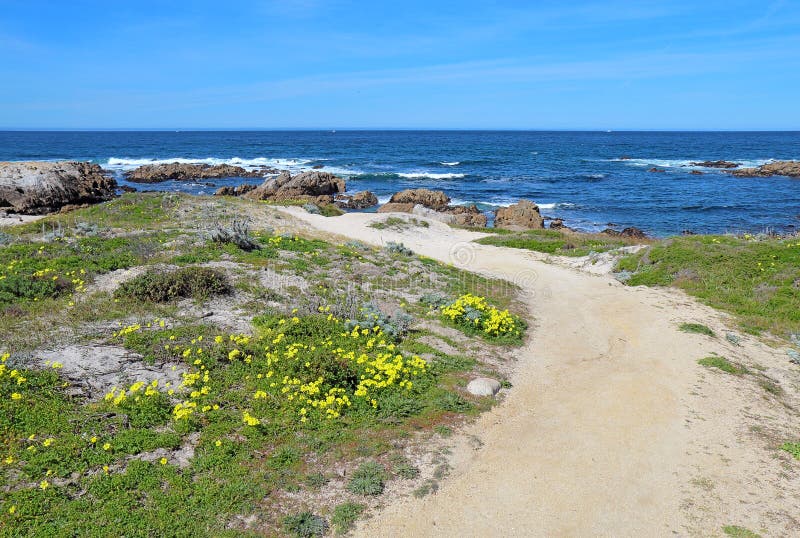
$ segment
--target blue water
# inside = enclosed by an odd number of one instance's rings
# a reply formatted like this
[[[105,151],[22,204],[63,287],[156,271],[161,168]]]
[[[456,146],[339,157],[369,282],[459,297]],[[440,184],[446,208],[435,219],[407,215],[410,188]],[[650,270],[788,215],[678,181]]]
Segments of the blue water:
[[[683,132],[543,132],[401,131],[289,131],[223,132],[199,131],[191,132],[0,132],[0,160],[90,160],[122,177],[122,171],[153,161],[226,162],[251,167],[261,164],[298,171],[319,165],[348,179],[348,191],[373,190],[383,202],[398,189],[422,187],[444,190],[457,203],[478,203],[485,211],[526,197],[538,203],[544,215],[563,218],[568,225],[589,231],[605,228],[608,223],[638,227],[656,236],[675,234],[687,229],[700,233],[757,231],[791,232],[800,222],[800,178],[735,178],[718,170],[704,169],[705,175],[691,175],[689,161],[725,159],[753,166],[774,159],[800,159],[800,132],[721,133]],[[165,183],[137,188],[182,190],[193,193],[212,193],[217,187],[248,181],[231,179],[202,183]],[[652,166],[666,169],[666,173],[648,173]]]

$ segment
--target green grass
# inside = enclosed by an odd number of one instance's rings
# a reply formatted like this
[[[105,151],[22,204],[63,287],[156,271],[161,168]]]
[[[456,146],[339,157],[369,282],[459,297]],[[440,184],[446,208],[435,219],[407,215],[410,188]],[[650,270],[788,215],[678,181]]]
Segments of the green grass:
[[[711,306],[736,315],[743,329],[756,335],[766,331],[785,338],[800,331],[800,243],[796,240],[740,238],[731,236],[685,236],[664,240],[643,251],[623,258],[618,265],[618,270],[630,272],[629,285],[676,286]]]
[[[715,337],[715,332],[708,327],[702,324],[696,323],[683,323],[678,327],[681,331],[689,333],[700,334],[712,337]]]
[[[739,526],[730,525],[722,527],[723,533],[728,536],[735,538],[760,538],[760,535],[746,528]]]
[[[586,256],[591,252],[604,252],[626,246],[643,242],[623,238],[613,237],[602,234],[582,234],[565,232],[558,230],[532,230],[524,232],[505,233],[495,234],[476,241],[481,244],[507,247],[535,251],[550,254],[574,257]]]
[[[715,368],[730,374],[737,375],[748,373],[748,371],[745,367],[734,364],[724,357],[713,355],[699,360],[698,363],[703,366],[711,368]]]

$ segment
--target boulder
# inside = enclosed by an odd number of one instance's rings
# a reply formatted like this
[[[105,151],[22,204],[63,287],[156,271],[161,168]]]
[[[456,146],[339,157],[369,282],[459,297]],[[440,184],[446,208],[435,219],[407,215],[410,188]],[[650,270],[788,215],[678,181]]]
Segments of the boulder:
[[[648,172],[655,173],[665,173],[666,171],[665,169],[657,168],[658,167],[653,167],[649,169]]]
[[[563,219],[559,218],[554,218],[550,223],[549,229],[564,229],[565,227],[563,221]]]
[[[267,180],[260,186],[246,193],[246,196],[254,199],[279,201],[288,200],[304,200],[317,202],[322,198],[328,204],[333,202],[333,195],[346,191],[346,185],[344,180],[328,172],[308,171],[293,176],[287,171],[283,171],[278,177]]]
[[[342,194],[335,196],[335,204],[342,209],[364,209],[378,205],[378,198],[371,191],[363,191],[350,195],[346,195]]]
[[[691,170],[690,173],[692,175],[701,175],[705,174],[701,171],[697,170]]]
[[[646,239],[648,238],[647,234],[643,231],[635,227],[627,227],[620,231],[619,231],[608,228],[602,231],[601,233],[612,236],[618,237],[622,237],[638,239]]]
[[[0,208],[6,208],[11,212],[23,214],[43,214],[57,211],[66,206],[82,206],[109,200],[114,197],[117,185],[114,179],[105,175],[99,165],[83,162],[66,161],[56,162],[47,162],[30,161],[26,162],[0,162]]]
[[[494,379],[482,377],[474,379],[467,384],[467,391],[471,394],[477,396],[493,396],[497,394],[501,388],[501,383]]]
[[[521,200],[517,203],[506,207],[499,208],[496,213],[495,224],[497,228],[519,231],[534,229],[543,229],[544,225],[544,221],[536,204],[527,200]]]
[[[768,177],[775,176],[800,177],[800,161],[777,161],[768,163],[755,168],[744,168],[731,170],[730,173],[738,177]]]
[[[691,162],[690,165],[693,166],[697,166],[709,168],[715,168],[726,169],[737,168],[739,165],[739,163],[721,160],[711,161]]]
[[[168,163],[144,165],[123,174],[129,182],[140,183],[157,183],[171,180],[182,181],[204,179],[213,179],[233,177],[264,177],[264,170],[250,171],[238,166],[223,164],[215,165],[179,163]]]
[[[446,208],[450,202],[450,198],[442,191],[435,191],[427,189],[408,189],[395,194],[390,198],[390,203],[399,203],[416,205],[418,204],[434,210],[442,210]]]
[[[243,184],[238,186],[228,186],[222,187],[217,190],[214,195],[217,196],[240,196],[245,194],[257,188],[257,186],[252,184]]]
[[[385,204],[378,208],[377,213],[390,213],[394,212],[411,213],[415,206],[413,203],[396,203],[390,202]]]

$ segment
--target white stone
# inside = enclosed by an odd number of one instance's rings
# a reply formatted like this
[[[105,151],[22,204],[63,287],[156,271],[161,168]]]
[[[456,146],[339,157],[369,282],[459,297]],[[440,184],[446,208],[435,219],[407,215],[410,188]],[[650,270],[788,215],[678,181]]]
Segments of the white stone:
[[[476,378],[467,384],[467,390],[472,394],[478,396],[494,396],[501,389],[501,384],[496,380],[488,378]]]

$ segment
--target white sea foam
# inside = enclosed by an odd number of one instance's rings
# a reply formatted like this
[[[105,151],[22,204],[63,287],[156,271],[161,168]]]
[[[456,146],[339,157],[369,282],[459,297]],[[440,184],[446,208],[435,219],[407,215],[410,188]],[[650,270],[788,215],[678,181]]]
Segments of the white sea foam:
[[[460,162],[459,161],[456,161],[452,162],[440,162],[441,165],[446,166],[456,166],[460,164]]]
[[[702,162],[708,160],[707,158],[681,159],[651,159],[641,158],[621,159],[611,159],[611,161],[618,162],[622,162],[631,166],[640,167],[682,168],[702,170],[710,170],[709,168],[693,165],[692,163]],[[746,160],[734,159],[728,159],[733,162],[737,163],[742,167],[757,167],[774,161],[776,159],[767,158],[763,159]]]
[[[455,179],[464,178],[466,174],[452,173],[439,173],[417,172],[411,172],[407,173],[398,173],[397,176],[408,179]]]
[[[287,158],[269,158],[265,157],[247,158],[234,157],[230,158],[217,158],[213,157],[203,158],[191,158],[179,157],[158,159],[154,158],[128,158],[110,157],[104,166],[108,169],[121,172],[127,171],[145,165],[151,165],[177,163],[186,164],[201,164],[216,165],[225,164],[239,166],[249,170],[255,170],[265,167],[283,170],[288,170],[293,173],[303,172],[312,169],[311,163],[321,159]],[[364,173],[359,170],[333,166],[323,166],[321,170],[342,176],[350,176]]]

